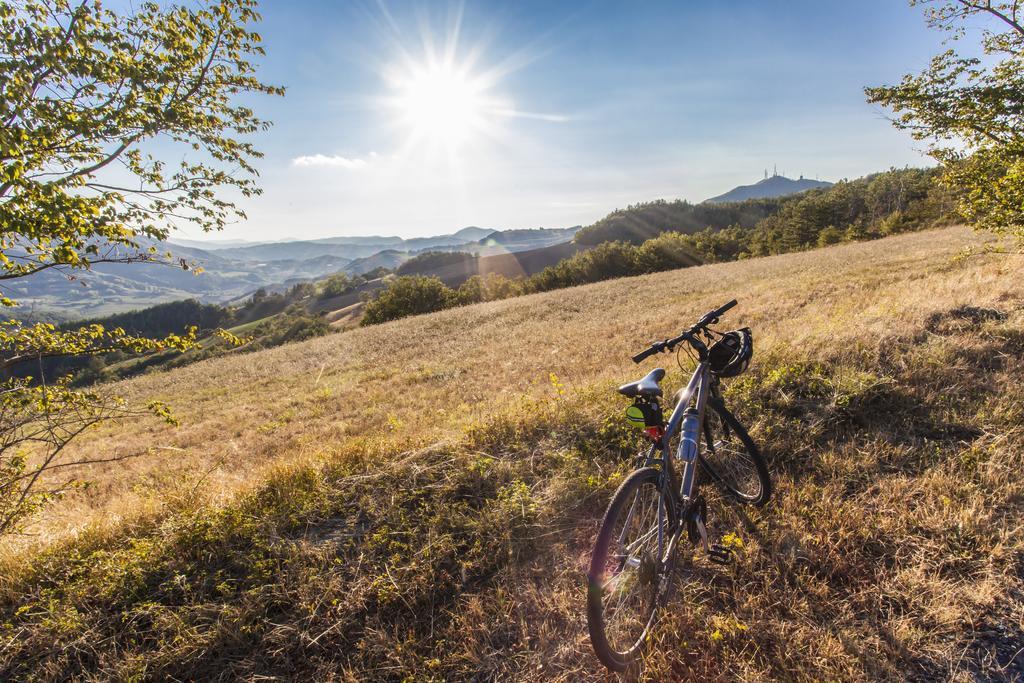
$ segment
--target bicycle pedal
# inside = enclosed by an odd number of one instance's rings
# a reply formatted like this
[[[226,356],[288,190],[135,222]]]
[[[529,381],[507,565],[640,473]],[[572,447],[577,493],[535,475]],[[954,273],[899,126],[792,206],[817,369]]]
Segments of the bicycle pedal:
[[[709,562],[710,561],[717,564],[726,565],[731,564],[733,560],[733,553],[730,548],[717,544],[712,544],[707,549]]]

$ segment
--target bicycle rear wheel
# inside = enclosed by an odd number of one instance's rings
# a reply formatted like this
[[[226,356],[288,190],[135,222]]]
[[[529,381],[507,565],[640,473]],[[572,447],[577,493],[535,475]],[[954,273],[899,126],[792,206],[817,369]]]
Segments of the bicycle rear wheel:
[[[588,573],[588,625],[592,644],[599,659],[612,671],[623,671],[638,657],[654,623],[657,609],[668,591],[672,568],[673,543],[670,535],[677,525],[671,495],[662,496],[660,471],[649,467],[636,470],[621,484],[608,507],[596,541]]]
[[[771,482],[763,457],[746,430],[720,400],[709,400],[705,416],[705,435],[699,455],[699,461],[709,476],[722,486],[733,498],[742,503],[763,506],[771,495]]]

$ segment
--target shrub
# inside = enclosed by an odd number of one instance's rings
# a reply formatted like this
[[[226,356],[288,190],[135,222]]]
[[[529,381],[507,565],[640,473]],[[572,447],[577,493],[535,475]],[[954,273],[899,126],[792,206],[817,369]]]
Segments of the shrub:
[[[376,324],[408,316],[438,311],[458,304],[458,298],[455,292],[436,277],[412,276],[399,276],[391,281],[375,298],[367,303],[362,325]]]
[[[464,305],[486,301],[493,301],[518,296],[524,293],[523,279],[511,279],[497,273],[489,273],[485,276],[473,275],[456,290],[457,305]]]
[[[843,242],[864,240],[948,223],[952,219],[953,199],[949,191],[937,182],[938,169],[907,169],[886,171],[824,188],[783,197],[734,203],[692,205],[685,202],[652,202],[617,211],[576,234],[578,244],[598,244],[593,249],[575,254],[525,279],[510,280],[497,275],[473,276],[454,292],[437,280],[431,289],[409,284],[370,305],[367,324],[449,307],[597,282],[608,279],[663,271],[710,262],[731,261],[747,257],[783,253]],[[455,263],[474,257],[468,254],[428,252],[407,263],[421,267]],[[411,270],[404,265],[399,273]],[[610,237],[618,241],[600,241]]]
[[[355,281],[347,275],[343,273],[339,273],[330,277],[323,282],[319,295],[321,299],[328,299],[344,295],[352,292],[355,288]]]
[[[589,251],[579,253],[552,266],[529,278],[527,287],[531,291],[543,291],[579,285],[622,276],[638,274],[640,270],[637,260],[637,248],[624,242],[605,242]]]
[[[254,341],[259,348],[269,348],[286,343],[300,341],[327,334],[330,330],[329,325],[320,317],[309,312],[299,304],[292,304],[282,313],[259,325],[254,331]]]
[[[818,236],[818,246],[826,246],[839,243],[843,241],[845,236],[843,231],[834,226],[829,226],[822,231]]]
[[[637,257],[639,268],[645,272],[657,272],[695,265],[698,265],[702,260],[695,255],[694,242],[692,237],[673,232],[663,234],[644,243],[637,248]]]

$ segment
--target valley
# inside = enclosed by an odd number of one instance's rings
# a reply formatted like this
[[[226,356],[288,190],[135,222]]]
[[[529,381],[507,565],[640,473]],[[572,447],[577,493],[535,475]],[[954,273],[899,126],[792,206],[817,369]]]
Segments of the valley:
[[[241,245],[210,243],[216,248],[204,249],[197,240],[160,243],[142,240],[142,247],[154,246],[160,254],[171,253],[171,259],[161,256],[162,262],[135,264],[99,263],[88,271],[68,275],[57,271],[44,272],[29,280],[6,284],[5,290],[36,316],[75,319],[110,315],[192,297],[206,303],[228,303],[246,298],[259,288],[279,292],[297,283],[313,281],[335,273],[361,275],[378,268],[394,269],[419,253],[430,251],[460,251],[485,258],[538,250],[572,241],[576,228],[498,231],[469,227],[448,235],[428,238],[370,237],[347,237]],[[189,265],[188,271],[180,268],[181,261]]]

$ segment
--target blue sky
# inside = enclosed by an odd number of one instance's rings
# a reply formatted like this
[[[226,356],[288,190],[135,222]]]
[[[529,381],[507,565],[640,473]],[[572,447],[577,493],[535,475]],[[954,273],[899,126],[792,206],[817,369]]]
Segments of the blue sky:
[[[880,110],[864,102],[863,85],[893,82],[906,72],[920,69],[941,47],[942,35],[926,28],[921,11],[899,0],[730,2],[651,1],[415,3],[386,0],[264,2],[262,32],[268,53],[260,68],[264,80],[288,87],[285,98],[260,98],[254,105],[276,125],[257,139],[266,156],[259,164],[265,194],[243,204],[250,218],[215,237],[258,240],[364,234],[430,235],[474,225],[494,228],[557,227],[590,223],[617,207],[657,198],[702,199],[761,178],[765,168],[836,181],[895,166],[927,164],[919,145],[891,127]]]

